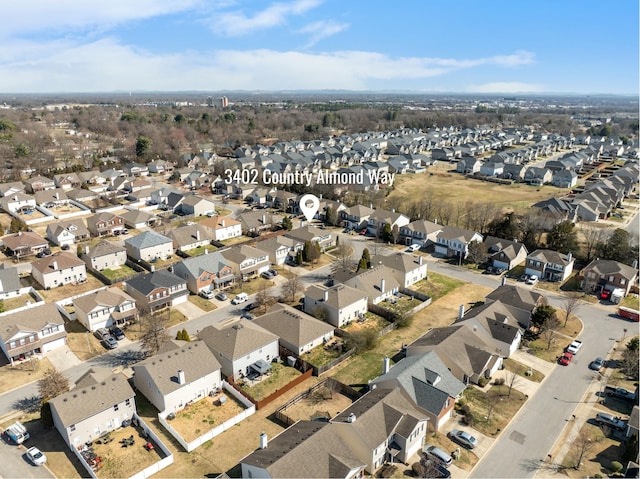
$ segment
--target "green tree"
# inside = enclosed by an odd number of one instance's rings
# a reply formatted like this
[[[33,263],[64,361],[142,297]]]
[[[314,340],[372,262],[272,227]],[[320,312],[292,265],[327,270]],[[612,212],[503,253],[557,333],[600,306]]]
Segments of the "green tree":
[[[545,326],[555,314],[555,308],[547,304],[542,304],[536,308],[531,317],[531,321],[534,325],[538,327],[540,331],[546,329]]]
[[[514,213],[507,213],[501,218],[497,218],[490,222],[487,227],[487,234],[503,239],[512,240],[520,237],[520,232],[518,222]]]
[[[28,228],[26,224],[24,223],[19,219],[15,217],[12,217],[10,225],[10,229],[12,233],[16,233],[22,231],[27,231]]]
[[[548,248],[555,251],[566,254],[572,252],[576,252],[578,249],[578,242],[577,233],[574,222],[568,221],[564,221],[553,226],[547,235],[546,243]]]
[[[629,232],[620,228],[616,228],[605,241],[599,242],[596,248],[598,256],[602,259],[608,259],[631,265],[638,256],[638,252],[636,248],[632,247],[632,238]]]
[[[640,337],[637,336],[633,338],[627,343],[626,348],[631,351],[638,351],[639,349]]]
[[[326,208],[325,214],[326,222],[331,226],[336,226],[338,222],[338,216],[336,211],[330,206]]]
[[[303,252],[302,250],[298,250],[296,254],[296,264],[301,265],[302,265],[304,261],[304,257]]]
[[[185,116],[183,114],[179,113],[180,114],[175,115],[174,120],[176,123],[180,124],[185,122],[186,120]]]
[[[381,239],[386,242],[392,242],[393,240],[393,233],[391,225],[387,223],[385,223],[383,229]]]
[[[19,144],[14,147],[14,155],[18,158],[25,158],[29,156],[30,152],[29,147],[23,144]]]
[[[368,248],[364,248],[362,254],[361,259],[359,264],[363,264],[364,267],[361,269],[369,269],[371,266],[371,259],[370,252]],[[360,270],[360,265],[359,268]]]
[[[190,336],[187,330],[186,329],[182,329],[181,332],[181,339],[185,341],[190,342],[191,340]]]
[[[293,227],[293,223],[290,217],[289,216],[285,216],[282,221],[282,227],[287,230],[290,231],[291,231]]]
[[[136,151],[136,156],[139,158],[143,158],[147,156],[151,150],[152,140],[148,137],[141,135],[137,138],[135,147]]]

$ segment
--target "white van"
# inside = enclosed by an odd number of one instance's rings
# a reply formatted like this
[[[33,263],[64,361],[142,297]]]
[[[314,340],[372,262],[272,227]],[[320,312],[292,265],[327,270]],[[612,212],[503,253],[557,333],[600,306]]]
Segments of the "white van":
[[[230,302],[235,305],[248,301],[248,294],[243,292],[242,292],[235,296],[235,298]]]
[[[409,251],[414,252],[420,249],[420,245],[418,244],[411,244],[408,248]]]
[[[438,463],[447,468],[452,464],[452,457],[441,449],[435,446],[429,445],[425,445],[423,448],[423,452],[431,459]]]

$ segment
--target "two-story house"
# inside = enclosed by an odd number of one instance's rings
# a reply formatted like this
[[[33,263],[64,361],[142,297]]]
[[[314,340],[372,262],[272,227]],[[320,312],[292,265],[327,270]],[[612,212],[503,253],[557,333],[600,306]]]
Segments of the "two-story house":
[[[193,225],[189,225],[181,226],[168,232],[166,236],[172,240],[174,249],[184,252],[200,247],[204,247],[210,245],[214,235],[206,228],[199,224],[195,224]]]
[[[125,229],[125,225],[124,218],[119,215],[115,215],[109,212],[102,212],[87,218],[87,227],[91,234],[95,237],[114,235],[116,230],[121,231]]]
[[[108,328],[112,326],[119,326],[136,320],[138,316],[135,300],[121,289],[113,288],[104,289],[78,297],[73,300],[76,318],[89,331],[94,331],[100,328]]]
[[[224,216],[214,216],[205,219],[198,223],[202,226],[212,232],[214,241],[222,241],[242,236],[242,230],[240,222],[232,218]]]
[[[436,243],[438,234],[442,231],[442,225],[426,220],[417,220],[401,227],[400,228],[400,241],[407,245],[417,244],[421,247],[426,247],[432,244]]]
[[[485,243],[489,256],[489,260],[494,268],[510,270],[521,263],[525,261],[528,251],[524,245],[516,240],[507,240],[491,236],[489,236],[485,239]]]
[[[369,304],[377,304],[382,301],[388,300],[395,296],[399,291],[400,284],[395,278],[391,269],[383,265],[375,266],[377,267],[360,272],[355,276],[344,282],[344,284],[363,292],[367,295]]]
[[[399,229],[409,224],[410,220],[408,217],[400,213],[395,212],[382,209],[377,209],[368,217],[367,231],[372,235],[377,236],[381,236],[387,224],[392,230],[397,229],[399,235]]]
[[[74,254],[65,251],[61,251],[32,262],[32,269],[31,274],[34,280],[44,288],[49,289],[68,284],[84,282],[87,278],[86,267],[85,263]]]
[[[107,269],[117,269],[123,266],[127,260],[126,248],[108,240],[104,240],[93,247],[85,246],[84,253],[80,258],[85,261],[88,268],[95,271],[101,271]]]
[[[253,372],[261,374],[269,369],[271,361],[279,356],[278,337],[272,333],[259,326],[252,321],[238,319],[237,321],[220,323],[205,327],[198,334],[198,338],[203,341],[214,354],[221,366],[221,371],[224,377],[231,377],[238,379]]]
[[[36,201],[34,197],[22,192],[17,192],[10,195],[3,196],[0,202],[0,206],[6,213],[20,213],[32,211],[36,208]]]
[[[244,244],[234,246],[228,249],[221,251],[221,253],[230,266],[233,268],[234,274],[241,275],[243,280],[257,276],[266,271],[271,267],[267,253],[256,248]]]
[[[258,241],[255,243],[256,248],[267,253],[270,263],[276,265],[281,265],[286,263],[288,257],[294,257],[298,251],[302,250],[304,246],[304,242],[283,235],[279,235],[264,240]]]
[[[140,276],[135,277],[128,280],[125,287],[127,293],[135,299],[138,310],[152,313],[161,309],[174,306],[187,301],[189,292],[186,286],[186,281],[167,270],[160,270]]]
[[[311,285],[305,292],[303,307],[304,312],[314,315],[316,309],[321,308],[324,312],[325,320],[335,327],[340,327],[360,318],[368,310],[367,307],[368,298],[366,293],[355,288],[342,284],[337,284],[331,287],[327,287],[319,285]]]
[[[427,278],[427,264],[422,255],[416,256],[399,252],[388,256],[382,255],[377,255],[371,258],[371,265],[383,265],[390,269],[394,277],[401,288],[407,288],[419,281]]]
[[[201,216],[210,215],[214,214],[216,210],[215,203],[208,199],[195,195],[189,195],[184,199],[180,205],[180,210],[184,215]]]
[[[355,205],[339,212],[340,221],[343,222],[345,228],[353,230],[361,230],[367,227],[369,218],[375,211],[371,208],[360,205]]]
[[[580,271],[581,282],[581,286],[584,291],[596,291],[620,289],[624,290],[624,296],[628,295],[632,286],[637,283],[638,277],[638,272],[635,268],[619,262],[611,260],[594,260]]]
[[[235,277],[233,268],[231,265],[219,251],[211,252],[195,257],[188,258],[172,265],[173,273],[186,281],[188,290],[197,295],[200,291],[209,291],[226,288],[233,284]]]
[[[435,252],[446,257],[456,257],[464,259],[468,256],[468,247],[473,241],[482,242],[483,238],[480,233],[451,226],[445,225],[436,237]]]
[[[293,239],[303,244],[308,241],[317,243],[319,246],[322,252],[335,245],[335,239],[329,230],[320,229],[310,225],[307,225],[300,228],[297,228],[286,233],[285,234],[286,237]]]
[[[565,281],[572,273],[575,260],[571,253],[563,254],[552,250],[544,249],[538,249],[528,255],[526,259],[525,274],[532,275],[536,275],[539,279],[557,282]]]
[[[0,348],[10,362],[21,360],[33,356],[39,356],[66,344],[67,333],[64,324],[64,320],[55,303],[48,303],[16,312],[9,312],[0,316]]]
[[[136,413],[135,393],[124,374],[120,373],[115,374],[109,369],[95,370],[91,369],[77,381],[71,390],[54,398],[49,401],[53,418],[54,425],[59,433],[70,448],[75,449],[95,440],[106,433],[121,427],[123,422],[132,419]]]
[[[124,244],[128,257],[134,260],[140,260],[148,262],[152,262],[159,259],[164,260],[170,258],[173,253],[173,240],[154,231],[145,231],[140,234],[124,240]]]
[[[24,181],[25,187],[25,191],[32,194],[39,191],[43,191],[49,189],[54,189],[56,186],[54,180],[39,175],[31,177]]]
[[[72,219],[72,220],[60,221],[47,225],[46,234],[47,239],[56,245],[61,246],[66,245],[71,246],[77,242],[90,238],[90,233],[83,219]]]

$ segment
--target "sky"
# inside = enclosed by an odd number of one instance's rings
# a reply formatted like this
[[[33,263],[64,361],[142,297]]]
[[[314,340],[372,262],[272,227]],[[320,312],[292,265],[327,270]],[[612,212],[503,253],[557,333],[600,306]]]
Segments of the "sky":
[[[639,95],[638,0],[595,1],[591,0],[272,0],[4,0],[0,17],[0,93],[56,93],[144,91],[248,91],[319,90],[392,91],[471,93],[547,93]]]

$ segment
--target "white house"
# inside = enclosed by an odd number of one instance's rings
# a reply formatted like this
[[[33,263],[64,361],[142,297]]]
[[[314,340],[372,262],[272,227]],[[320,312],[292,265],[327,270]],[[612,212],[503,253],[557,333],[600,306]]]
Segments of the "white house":
[[[427,277],[427,264],[422,255],[413,255],[400,252],[388,256],[382,255],[376,255],[371,260],[371,265],[377,265],[381,264],[392,270],[394,278],[396,279],[401,287],[406,288]]]
[[[43,288],[48,289],[73,283],[84,282],[87,278],[85,263],[74,254],[65,251],[61,251],[49,256],[33,261],[31,275]]]
[[[124,241],[124,245],[128,256],[135,260],[141,260],[149,262],[159,259],[163,260],[169,258],[173,253],[173,240],[153,231],[146,231],[138,235],[130,238]]]
[[[304,311],[309,314],[313,314],[317,308],[323,309],[326,315],[326,321],[335,327],[340,327],[354,320],[356,320],[368,310],[367,305],[368,297],[366,293],[362,291],[343,284],[337,284],[331,287],[327,287],[319,285],[312,285],[305,291],[304,304]]]
[[[89,331],[95,331],[100,328],[110,327],[116,325],[121,325],[137,319],[138,315],[134,298],[133,298],[120,289],[112,287],[87,294],[74,299],[73,303],[77,320]]]
[[[222,241],[233,238],[240,237],[242,234],[242,230],[241,223],[233,218],[222,216],[212,216],[214,217],[207,218],[200,222],[199,224],[213,232],[214,238],[217,241]]]

